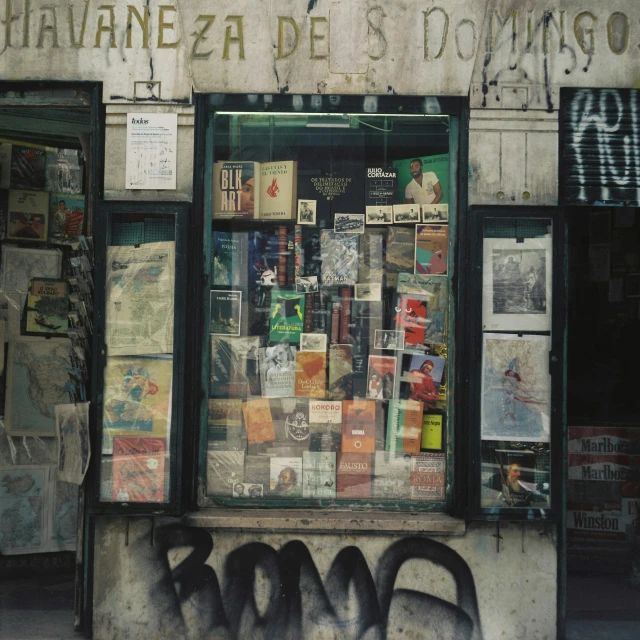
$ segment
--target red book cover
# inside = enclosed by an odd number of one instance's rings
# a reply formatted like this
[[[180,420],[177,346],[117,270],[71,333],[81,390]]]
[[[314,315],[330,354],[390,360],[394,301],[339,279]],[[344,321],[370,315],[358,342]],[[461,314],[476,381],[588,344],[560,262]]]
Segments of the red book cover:
[[[341,499],[360,498],[371,498],[371,486],[372,458],[370,454],[352,453],[337,453],[337,498]]]
[[[340,326],[340,302],[332,302],[331,313],[331,329],[330,340],[331,344],[339,344]]]
[[[376,402],[372,400],[344,400],[343,408],[342,451],[356,453],[375,453],[375,420]]]
[[[410,487],[410,491],[411,499],[427,501],[439,501],[445,499],[445,453],[426,453],[418,455],[411,456]]]
[[[394,320],[396,330],[405,332],[405,345],[418,345],[422,346],[424,344],[427,319],[427,306],[426,297],[418,296],[414,294],[399,294],[397,297]]]
[[[278,235],[278,272],[277,277],[279,286],[287,286],[287,260],[286,256],[287,252],[287,227],[283,225],[279,226]]]
[[[339,344],[349,344],[350,341],[349,336],[349,328],[351,312],[351,298],[350,287],[345,286],[340,288],[340,312],[339,335]]]
[[[165,440],[160,438],[114,437],[113,442],[112,500],[119,502],[164,502],[164,476]]]
[[[419,454],[420,450],[422,435],[423,407],[423,402],[406,401],[404,416],[403,447],[403,452]]]
[[[303,258],[304,260],[302,241],[302,225],[295,225],[294,234],[294,278],[300,278],[303,274]]]

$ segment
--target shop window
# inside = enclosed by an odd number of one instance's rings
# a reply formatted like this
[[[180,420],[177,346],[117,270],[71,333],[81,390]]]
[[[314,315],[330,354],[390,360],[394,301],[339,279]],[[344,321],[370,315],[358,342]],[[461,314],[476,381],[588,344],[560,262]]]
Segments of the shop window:
[[[200,505],[226,504],[236,506],[314,506],[445,509],[451,498],[453,402],[453,306],[452,277],[455,271],[455,199],[457,123],[456,116],[227,112],[210,113],[205,194],[205,242],[208,278],[205,342],[208,398],[202,412]]]
[[[551,362],[553,357],[552,335],[554,263],[553,256],[553,220],[542,217],[487,217],[482,219],[482,285],[480,361],[478,380],[479,394],[480,485],[479,506],[482,513],[507,515],[509,510],[547,510],[551,508],[552,482],[559,480],[551,474],[552,432],[559,433],[553,414]]]

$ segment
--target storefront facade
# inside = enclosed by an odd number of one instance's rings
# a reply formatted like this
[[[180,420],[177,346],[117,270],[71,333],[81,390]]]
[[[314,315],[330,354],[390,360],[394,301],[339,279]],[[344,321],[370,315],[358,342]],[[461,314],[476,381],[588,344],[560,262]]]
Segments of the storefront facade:
[[[31,0],[2,0],[0,79],[7,91],[25,82],[98,83],[102,89],[104,158],[95,201],[96,327],[102,327],[94,346],[92,465],[86,495],[84,627],[97,638],[204,637],[245,638],[415,637],[496,638],[511,632],[534,638],[562,637],[565,571],[565,451],[566,253],[564,204],[639,206],[640,163],[638,81],[640,31],[635,0],[617,0],[608,8],[596,2],[489,0],[379,4],[372,1],[179,2],[148,6],[123,3],[59,5]],[[111,309],[114,260],[122,264],[148,243],[150,252],[165,251],[173,266],[163,292],[174,300],[161,312],[152,298],[137,313],[155,316],[157,347],[121,347]],[[167,143],[173,183],[152,187],[143,168],[131,174],[132,125],[148,116],[175,115],[175,137]],[[240,204],[245,166],[265,184],[265,163],[291,162],[295,168],[288,215],[255,221]],[[150,426],[124,426],[124,412],[112,417],[117,358],[147,357],[135,398],[166,396],[162,416],[147,420]],[[316,372],[279,379],[259,366],[283,343],[312,365],[299,333],[326,337],[320,394],[302,390]],[[221,393],[223,340],[256,338],[255,378],[274,382],[251,393],[245,365],[242,392]],[[127,490],[113,452],[136,430],[138,438],[162,440],[162,448],[137,455],[157,472],[153,491],[143,480],[137,499]],[[331,407],[322,406],[325,444],[312,447],[314,421],[309,413],[294,425],[282,398],[340,404],[342,443],[332,440]],[[337,489],[286,495],[292,471],[304,474],[315,453],[328,455]],[[361,447],[376,468],[364,491],[347,493],[339,475],[341,462],[363,465]],[[366,168],[396,169],[386,201],[367,201]],[[394,406],[406,416],[415,408],[419,404],[421,434],[412,445],[406,417],[402,437],[390,437]],[[437,174],[429,201],[411,195],[411,166],[419,158],[422,175]],[[382,252],[411,230],[409,266]],[[426,237],[427,257],[418,257],[415,235],[436,228],[446,234],[439,249]],[[406,487],[383,469],[392,454],[406,457]],[[240,469],[219,482],[220,453],[240,455]],[[348,390],[332,372],[332,356],[339,370],[347,343],[350,361]],[[370,435],[344,426],[374,406]],[[317,237],[330,251],[319,249],[316,274],[303,248]],[[420,337],[402,309],[418,315],[426,308]],[[351,265],[335,264],[360,234]],[[314,202],[312,220],[300,219],[299,200]],[[300,276],[329,292],[296,290]],[[402,328],[404,350],[375,341],[395,339]],[[438,337],[427,338],[424,324],[440,322]],[[614,134],[622,120],[629,125],[621,143]],[[514,255],[523,273],[508,279]],[[440,285],[401,276],[441,277]],[[411,204],[424,205],[413,225]],[[287,327],[272,324],[280,309]],[[425,440],[427,424],[435,430],[435,440]],[[316,316],[300,307],[300,295]],[[594,178],[594,153],[601,171]],[[228,241],[224,259],[217,247]]]

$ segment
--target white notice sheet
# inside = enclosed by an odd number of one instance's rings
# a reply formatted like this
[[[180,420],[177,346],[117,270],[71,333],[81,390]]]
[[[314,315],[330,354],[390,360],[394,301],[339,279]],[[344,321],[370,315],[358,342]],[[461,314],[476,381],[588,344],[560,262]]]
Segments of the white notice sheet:
[[[128,113],[127,118],[126,179],[126,189],[176,189],[177,122],[177,114],[133,113]]]

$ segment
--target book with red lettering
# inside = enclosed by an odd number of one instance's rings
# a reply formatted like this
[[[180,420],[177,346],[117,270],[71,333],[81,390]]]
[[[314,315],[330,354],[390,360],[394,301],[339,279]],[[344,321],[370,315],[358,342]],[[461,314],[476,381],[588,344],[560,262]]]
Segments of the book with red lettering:
[[[354,453],[337,453],[337,499],[348,499],[371,498],[371,492],[372,457],[370,454]]]
[[[410,487],[410,496],[412,500],[429,501],[440,501],[445,499],[445,453],[425,453],[418,455],[411,456]]]
[[[375,453],[375,428],[376,402],[372,400],[344,400],[343,407],[342,451],[356,453]]]
[[[114,437],[113,442],[112,495],[112,500],[116,502],[164,502],[164,480],[165,438]]]

